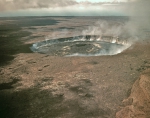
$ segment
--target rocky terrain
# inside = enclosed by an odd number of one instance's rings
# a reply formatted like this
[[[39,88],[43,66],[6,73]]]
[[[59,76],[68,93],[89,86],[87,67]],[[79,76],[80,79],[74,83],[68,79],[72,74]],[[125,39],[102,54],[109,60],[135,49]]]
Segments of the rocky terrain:
[[[134,84],[133,83],[133,88],[132,86],[130,97],[129,95],[128,99],[123,100],[123,105],[126,107],[122,107],[122,108],[118,113],[117,111],[116,118],[149,118],[150,116],[150,69],[149,69],[147,70],[146,70],[141,74],[139,80],[138,78]],[[150,63],[148,66],[150,67]]]
[[[1,60],[0,73],[0,114],[1,118],[38,118],[108,118],[146,118],[150,117],[149,111],[150,105],[149,81],[150,77],[150,44],[148,40],[145,40],[141,42],[137,42],[120,54],[111,56],[79,57],[71,57],[51,56],[47,54],[32,53],[31,51],[27,50],[31,44],[31,42],[35,42],[42,39],[41,37],[29,39],[28,38],[33,36],[37,36],[42,34],[46,36],[47,32],[43,29],[36,28],[36,31],[32,32],[32,33],[25,37],[21,35],[17,39],[19,42],[10,48],[8,44],[2,46],[5,47],[9,47],[9,52],[6,48],[0,48],[1,50],[4,49],[2,57],[10,55],[14,58],[11,59],[5,58]],[[58,25],[54,25],[52,28],[61,26],[63,21]],[[23,27],[20,31],[27,31],[27,27]],[[15,46],[17,49],[11,53],[10,52]],[[82,20],[78,19],[82,25],[83,24]],[[16,50],[22,48],[25,50]],[[74,25],[70,22],[70,26]],[[21,48],[17,46],[22,45]],[[8,36],[7,38],[13,39]],[[72,32],[68,34],[72,35]],[[87,21],[84,25],[89,22]]]

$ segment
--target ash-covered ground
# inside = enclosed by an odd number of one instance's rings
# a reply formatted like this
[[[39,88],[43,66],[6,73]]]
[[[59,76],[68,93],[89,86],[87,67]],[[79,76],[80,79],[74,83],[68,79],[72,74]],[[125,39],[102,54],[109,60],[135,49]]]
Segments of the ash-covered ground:
[[[130,116],[137,118],[142,116],[149,117],[149,104],[141,102],[143,98],[137,97],[136,93],[137,87],[140,91],[140,87],[136,86],[138,79],[143,71],[149,74],[150,62],[150,50],[149,33],[146,29],[144,38],[138,35],[130,37],[128,29],[124,29],[123,26],[130,20],[126,17],[17,17],[15,18],[0,18],[0,86],[0,117],[4,118],[69,118],[130,118]],[[129,48],[116,55],[96,56],[86,56],[78,57],[75,56],[71,57],[57,56],[46,54],[34,53],[29,49],[34,43],[48,39],[56,39],[68,37],[72,37],[82,35],[96,35],[102,35],[100,34],[118,36],[124,38],[128,37],[128,42],[132,44]],[[144,96],[148,103],[150,94],[147,92],[150,86],[147,79],[139,79],[143,82],[147,82],[147,84],[140,84],[145,93]],[[123,102],[121,102],[129,97],[132,98]],[[78,47],[83,47],[84,45],[79,44]],[[138,95],[141,95],[141,90]],[[128,114],[128,116],[124,115]]]

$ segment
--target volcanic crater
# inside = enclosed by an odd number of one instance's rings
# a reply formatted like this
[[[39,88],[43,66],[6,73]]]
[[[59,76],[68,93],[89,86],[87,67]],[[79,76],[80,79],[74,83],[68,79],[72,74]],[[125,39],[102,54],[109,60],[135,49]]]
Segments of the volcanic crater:
[[[84,36],[79,36],[63,38],[55,39],[47,39],[43,41],[35,43],[30,48],[33,52],[37,52],[47,54],[54,56],[92,56],[109,55],[115,55],[119,53],[120,53],[132,45],[128,43],[127,39],[121,39],[118,37],[109,36],[91,35],[86,35]]]

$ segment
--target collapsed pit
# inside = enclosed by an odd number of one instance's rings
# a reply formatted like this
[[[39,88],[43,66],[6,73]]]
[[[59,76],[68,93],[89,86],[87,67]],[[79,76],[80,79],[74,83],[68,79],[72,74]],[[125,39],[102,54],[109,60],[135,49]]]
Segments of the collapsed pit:
[[[54,56],[94,56],[111,55],[115,55],[125,50],[132,45],[130,44],[129,44],[127,39],[120,39],[119,37],[105,36],[91,35],[87,35],[85,36],[79,36],[63,38],[55,39],[47,39],[43,41],[35,43],[29,48],[34,52],[35,52],[47,54]]]

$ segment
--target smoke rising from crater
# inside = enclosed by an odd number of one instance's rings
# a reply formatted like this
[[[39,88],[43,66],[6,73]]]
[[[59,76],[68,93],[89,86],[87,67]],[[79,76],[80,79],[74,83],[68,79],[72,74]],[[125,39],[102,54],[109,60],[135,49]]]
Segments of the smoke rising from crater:
[[[149,4],[150,6],[150,1],[148,0],[131,0],[131,2],[126,5],[125,6],[126,11],[128,16],[131,16],[129,17],[130,19],[130,20],[127,25],[128,27],[132,27],[132,30],[134,27],[134,35],[141,35],[141,38],[145,38],[145,34],[141,32],[143,32],[143,30],[148,30],[146,31],[150,30],[150,9]]]

